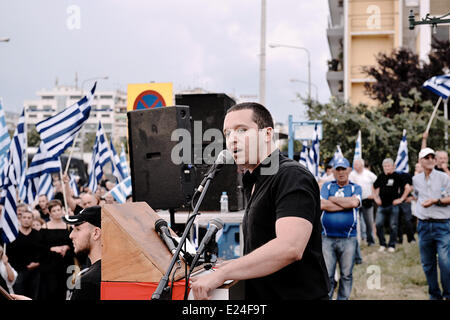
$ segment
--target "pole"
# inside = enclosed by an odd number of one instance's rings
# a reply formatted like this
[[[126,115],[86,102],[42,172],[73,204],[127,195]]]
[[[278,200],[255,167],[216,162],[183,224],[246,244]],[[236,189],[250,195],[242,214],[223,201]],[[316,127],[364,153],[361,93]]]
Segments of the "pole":
[[[295,158],[294,157],[294,140],[293,121],[293,116],[291,115],[290,114],[288,118],[289,124],[289,130],[288,135],[289,133],[288,140],[288,157],[291,159]]]
[[[265,51],[266,47],[266,0],[261,0],[261,29],[260,52],[260,68],[259,91],[259,100],[260,104],[265,105],[265,96],[266,68],[266,55]]]
[[[429,121],[427,126],[426,131],[428,133],[432,122],[435,116],[441,101],[442,101],[442,97],[439,97],[438,102],[437,102],[432,114]]]
[[[448,149],[448,125],[446,121],[445,126],[445,132],[444,136],[445,146],[445,151],[449,150]],[[444,117],[447,122],[448,120],[448,98],[444,100]]]
[[[66,217],[69,216],[68,211],[67,201],[65,189],[65,184],[63,178],[62,168],[62,164],[61,157],[60,158],[60,179],[62,187],[63,192],[64,204],[66,212],[65,215]]]

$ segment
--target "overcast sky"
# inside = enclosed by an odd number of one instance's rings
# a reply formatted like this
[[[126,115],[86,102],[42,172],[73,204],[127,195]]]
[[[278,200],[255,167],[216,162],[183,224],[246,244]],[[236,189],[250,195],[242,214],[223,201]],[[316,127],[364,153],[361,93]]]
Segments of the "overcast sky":
[[[86,0],[41,0],[37,1],[21,0],[1,0],[0,5],[0,38],[10,37],[10,43],[0,43],[0,94],[5,110],[21,112],[24,100],[36,98],[35,92],[42,88],[52,88],[57,77],[60,84],[73,85],[78,72],[79,86],[84,79],[107,75],[109,80],[99,82],[97,90],[126,89],[128,83],[161,82],[173,82],[175,92],[196,87],[201,87],[212,92],[222,92],[235,95],[257,95],[259,91],[259,68],[261,0]],[[321,102],[329,101],[330,93],[326,80],[327,60],[330,56],[326,36],[328,1],[267,0],[267,44],[274,43],[306,47],[311,53],[311,65],[312,83],[318,86],[318,95]],[[300,101],[293,102],[297,92],[307,95],[307,84],[290,82],[291,77],[307,82],[307,57],[305,51],[285,48],[266,48],[266,104],[278,122],[287,122],[288,115],[293,114],[296,121],[300,119],[302,105]],[[74,4],[80,13],[78,21],[75,11],[69,11]],[[312,93],[315,98],[316,93],[313,85]]]

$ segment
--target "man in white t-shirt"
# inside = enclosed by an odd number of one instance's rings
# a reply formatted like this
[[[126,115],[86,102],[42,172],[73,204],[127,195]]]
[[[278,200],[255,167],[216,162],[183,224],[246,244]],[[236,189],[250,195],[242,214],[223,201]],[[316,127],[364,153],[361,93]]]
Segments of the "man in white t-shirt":
[[[366,227],[366,240],[369,246],[375,243],[374,239],[373,230],[374,219],[373,208],[373,196],[372,192],[373,184],[378,177],[372,172],[364,167],[364,159],[356,159],[353,164],[353,170],[349,176],[349,180],[361,186],[362,190],[362,203],[360,213],[364,219],[364,223]]]

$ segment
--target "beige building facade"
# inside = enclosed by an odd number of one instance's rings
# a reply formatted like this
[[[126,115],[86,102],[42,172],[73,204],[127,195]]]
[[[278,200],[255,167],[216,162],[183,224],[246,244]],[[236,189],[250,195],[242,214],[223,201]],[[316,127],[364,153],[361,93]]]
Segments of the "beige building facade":
[[[348,101],[353,104],[364,103],[370,105],[377,103],[365,94],[364,84],[374,80],[364,75],[363,68],[376,65],[376,56],[380,53],[390,54],[394,48],[407,47],[419,54],[420,59],[425,60],[431,48],[432,35],[441,40],[449,40],[449,25],[438,25],[434,31],[429,25],[416,26],[414,30],[409,30],[409,23],[408,18],[411,9],[415,13],[415,20],[423,19],[428,12],[432,16],[440,16],[450,12],[450,0],[328,0],[330,14],[327,33],[331,56],[327,78],[332,96]]]

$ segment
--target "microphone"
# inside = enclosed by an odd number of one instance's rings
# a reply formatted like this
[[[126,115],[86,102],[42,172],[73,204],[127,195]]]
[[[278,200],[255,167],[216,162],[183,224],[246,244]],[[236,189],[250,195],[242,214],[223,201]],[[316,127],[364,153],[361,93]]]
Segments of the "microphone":
[[[209,221],[210,226],[208,229],[199,246],[195,256],[191,264],[191,269],[194,268],[198,260],[208,244],[218,231],[222,229],[224,224],[222,220],[218,218],[213,218],[213,219]]]
[[[231,153],[231,152],[226,149],[225,149],[221,151],[216,159],[215,163],[211,166],[209,170],[205,175],[205,177],[197,189],[199,191],[197,192],[202,192],[203,189],[210,175],[213,174],[222,169],[222,167],[226,164],[234,163],[234,159]]]
[[[155,223],[155,229],[158,233],[160,237],[166,245],[169,250],[172,254],[172,255],[176,252],[176,248],[171,237],[167,222],[163,219],[158,219]]]

